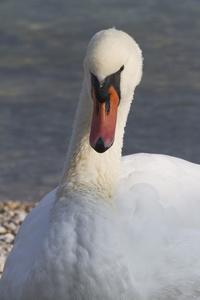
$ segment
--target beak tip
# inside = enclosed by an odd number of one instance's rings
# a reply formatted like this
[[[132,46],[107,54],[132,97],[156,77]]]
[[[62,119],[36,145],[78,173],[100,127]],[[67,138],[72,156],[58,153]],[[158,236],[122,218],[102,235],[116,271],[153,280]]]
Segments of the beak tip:
[[[112,146],[112,142],[108,147],[106,146],[105,145],[104,139],[100,136],[93,145],[90,140],[90,143],[91,147],[97,152],[99,153],[103,153],[109,149]]]

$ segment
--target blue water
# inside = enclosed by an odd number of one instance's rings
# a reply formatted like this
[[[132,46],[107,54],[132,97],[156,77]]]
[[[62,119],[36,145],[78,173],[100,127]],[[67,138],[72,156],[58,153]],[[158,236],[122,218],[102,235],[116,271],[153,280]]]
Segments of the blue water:
[[[110,0],[104,1],[96,0],[74,1],[58,0],[17,0],[2,0],[0,4],[0,200],[39,201],[44,195],[58,184],[71,133],[71,128],[81,87],[83,73],[82,64],[87,44],[92,35],[102,29],[114,26],[127,32],[133,36],[143,50],[144,60],[144,73],[142,81],[136,91],[126,130],[123,153],[150,152],[167,154],[183,158],[200,164],[200,54],[200,0],[193,1],[164,0],[118,1]]]

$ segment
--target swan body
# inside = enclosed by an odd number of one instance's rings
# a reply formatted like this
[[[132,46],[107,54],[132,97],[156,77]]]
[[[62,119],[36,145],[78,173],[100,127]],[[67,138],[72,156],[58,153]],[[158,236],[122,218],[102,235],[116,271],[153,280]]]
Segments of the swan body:
[[[133,39],[124,32],[113,29],[98,32],[89,43],[84,64],[84,81],[66,161],[59,187],[48,194],[26,218],[19,231],[13,248],[7,259],[0,284],[0,300],[55,299],[64,300],[91,300],[174,299],[200,299],[200,166],[180,159],[163,155],[147,154],[136,154],[121,158],[121,152],[124,130],[135,87],[139,84],[142,73],[142,57],[140,49]]]

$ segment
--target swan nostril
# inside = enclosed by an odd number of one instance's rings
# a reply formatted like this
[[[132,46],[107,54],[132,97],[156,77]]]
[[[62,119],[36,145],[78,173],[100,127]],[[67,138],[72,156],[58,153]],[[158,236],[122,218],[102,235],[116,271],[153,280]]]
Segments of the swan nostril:
[[[103,138],[100,136],[96,142],[95,147],[94,146],[95,151],[99,152],[97,153],[102,153],[106,151],[108,148],[106,147],[105,146]]]

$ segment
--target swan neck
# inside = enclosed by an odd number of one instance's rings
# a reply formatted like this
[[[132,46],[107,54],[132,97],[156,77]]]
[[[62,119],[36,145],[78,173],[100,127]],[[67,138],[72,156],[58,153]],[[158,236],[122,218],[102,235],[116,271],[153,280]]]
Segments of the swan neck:
[[[107,202],[111,201],[115,184],[119,174],[123,134],[120,138],[116,136],[114,144],[110,149],[103,153],[98,153],[90,146],[89,141],[93,104],[88,92],[85,83],[84,85],[79,102],[74,124],[73,131],[64,168],[63,173],[57,195],[57,199],[63,196],[68,196],[72,193],[77,193],[83,195],[89,196],[93,195],[93,198],[102,198]]]

